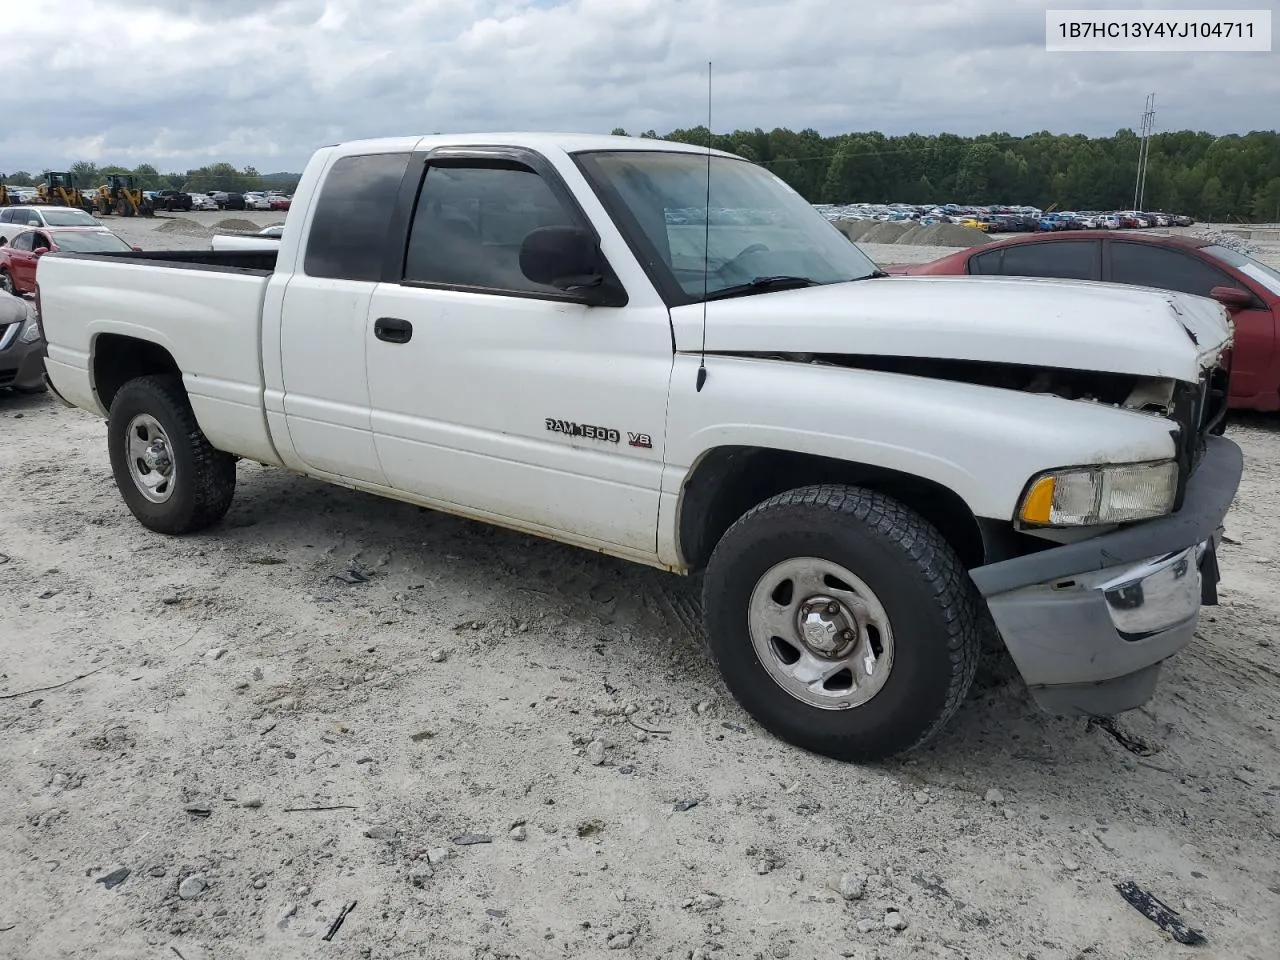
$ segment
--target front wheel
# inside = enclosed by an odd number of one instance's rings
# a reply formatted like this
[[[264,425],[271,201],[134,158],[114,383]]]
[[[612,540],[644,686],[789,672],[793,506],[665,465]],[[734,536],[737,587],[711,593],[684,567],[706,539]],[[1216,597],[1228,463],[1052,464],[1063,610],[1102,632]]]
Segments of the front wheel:
[[[185,534],[216,524],[229,509],[234,493],[236,478],[235,457],[212,448],[199,427],[179,379],[173,376],[147,376],[130,381],[121,388],[112,402],[108,423],[109,451],[115,482],[130,511],[145,527],[165,534]]]
[[[732,694],[765,728],[787,742],[839,760],[875,761],[912,749],[935,735],[955,713],[972,683],[980,651],[980,601],[956,552],[926,520],[885,494],[854,486],[822,485],[787,491],[755,507],[730,527],[713,552],[704,580],[704,608],[710,650]]]

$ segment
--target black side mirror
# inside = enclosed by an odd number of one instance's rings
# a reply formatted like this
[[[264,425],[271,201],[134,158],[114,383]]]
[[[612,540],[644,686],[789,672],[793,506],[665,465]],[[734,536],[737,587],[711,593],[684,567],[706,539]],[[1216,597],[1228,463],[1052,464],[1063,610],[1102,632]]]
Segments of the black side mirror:
[[[535,229],[523,241],[520,252],[520,268],[525,277],[532,282],[554,287],[577,296],[590,305],[603,306],[623,306],[627,301],[625,291],[609,271],[596,241],[589,233],[576,227],[551,226]]]

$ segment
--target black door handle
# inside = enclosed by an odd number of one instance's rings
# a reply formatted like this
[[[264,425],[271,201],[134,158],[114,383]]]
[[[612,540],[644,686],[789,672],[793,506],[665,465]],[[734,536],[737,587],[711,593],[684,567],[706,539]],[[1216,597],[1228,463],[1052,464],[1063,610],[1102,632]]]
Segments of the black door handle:
[[[389,343],[402,344],[409,342],[412,336],[413,328],[410,322],[402,319],[389,317],[383,317],[376,320],[374,326],[374,333],[377,338]]]

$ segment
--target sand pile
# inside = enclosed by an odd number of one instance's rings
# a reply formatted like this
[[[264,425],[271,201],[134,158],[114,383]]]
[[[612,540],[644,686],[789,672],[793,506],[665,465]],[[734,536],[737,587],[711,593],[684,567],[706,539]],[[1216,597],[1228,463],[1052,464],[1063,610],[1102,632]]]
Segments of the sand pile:
[[[970,247],[988,242],[990,238],[981,231],[951,223],[940,223],[925,225],[912,221],[838,220],[834,224],[851,242],[874,244],[902,244],[919,246]]]
[[[155,233],[174,234],[198,238],[211,237],[213,232],[207,227],[195,221],[186,218],[179,217],[168,219],[155,229]]]
[[[924,226],[917,224],[897,239],[896,243],[918,246],[942,246],[963,248],[977,246],[989,242],[989,237],[982,231],[952,223],[938,223]]]
[[[878,221],[868,220],[837,220],[832,222],[850,241],[858,242],[871,227],[876,225]]]
[[[862,234],[860,241],[865,243],[888,244],[898,243],[899,238],[913,225],[908,222],[881,221],[883,222],[875,222],[871,228]]]
[[[246,233],[256,233],[261,229],[257,223],[241,218],[226,218],[216,223],[214,228],[218,231]]]

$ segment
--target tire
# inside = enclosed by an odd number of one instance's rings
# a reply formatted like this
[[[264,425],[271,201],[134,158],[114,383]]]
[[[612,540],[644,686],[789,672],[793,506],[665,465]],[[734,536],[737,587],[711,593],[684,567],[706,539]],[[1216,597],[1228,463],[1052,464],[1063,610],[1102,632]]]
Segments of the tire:
[[[710,652],[735,699],[765,728],[788,743],[839,760],[866,763],[915,749],[936,734],[956,712],[973,682],[981,645],[982,603],[955,552],[931,524],[901,503],[881,493],[854,486],[819,485],[784,492],[754,507],[731,526],[714,550],[703,580],[704,615]],[[819,602],[815,635],[817,643],[851,643],[846,662],[863,677],[858,686],[834,676],[831,688],[787,679],[786,655],[798,654],[797,664],[817,663],[826,673],[844,654],[814,656],[796,625],[801,598],[837,597],[842,603]],[[828,638],[822,625],[838,606],[833,635]],[[835,572],[813,581],[810,568]],[[761,636],[792,630],[783,641]],[[784,682],[801,685],[799,694],[783,686]],[[781,591],[766,592],[778,577]],[[787,581],[788,571],[809,571]],[[800,587],[806,579],[820,588]],[[874,651],[874,669],[865,658]],[[850,620],[847,610],[862,611]]]
[[[10,273],[6,270],[0,268],[0,291],[17,297],[16,287]]]
[[[118,392],[111,405],[108,426],[109,453],[115,482],[130,511],[143,525],[157,532],[174,535],[199,531],[220,521],[232,503],[236,480],[236,462],[234,456],[214,449],[200,430],[181,383],[176,376],[146,376],[127,382]],[[134,459],[129,452],[134,436],[154,441],[155,429],[141,426],[145,421],[156,424],[167,441],[164,446],[172,466],[168,483],[149,498],[135,479]],[[162,467],[145,475],[154,479],[164,474]],[[130,437],[131,424],[140,425]]]

